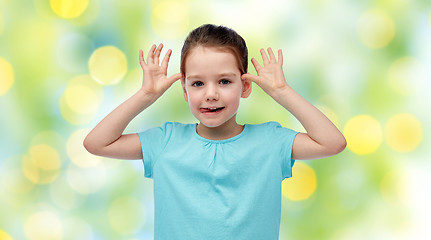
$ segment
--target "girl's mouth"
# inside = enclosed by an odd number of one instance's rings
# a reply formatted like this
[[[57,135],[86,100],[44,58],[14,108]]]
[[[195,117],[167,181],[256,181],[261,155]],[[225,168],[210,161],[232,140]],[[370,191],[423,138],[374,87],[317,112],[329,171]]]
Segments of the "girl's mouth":
[[[214,113],[219,112],[225,108],[226,107],[212,107],[210,108],[200,108],[201,113]]]

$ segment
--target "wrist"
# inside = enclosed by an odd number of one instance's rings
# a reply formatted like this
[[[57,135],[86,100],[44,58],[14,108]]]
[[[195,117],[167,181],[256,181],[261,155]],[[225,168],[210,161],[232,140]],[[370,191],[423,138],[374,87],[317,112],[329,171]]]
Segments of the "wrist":
[[[286,84],[286,85],[277,88],[267,93],[278,102],[279,99],[282,99],[289,95],[289,93],[293,91],[293,90],[290,86]]]
[[[145,105],[149,105],[155,102],[161,95],[154,92],[150,92],[145,90],[146,89],[140,88],[135,95],[140,99],[144,106]],[[146,103],[148,104],[145,104]]]

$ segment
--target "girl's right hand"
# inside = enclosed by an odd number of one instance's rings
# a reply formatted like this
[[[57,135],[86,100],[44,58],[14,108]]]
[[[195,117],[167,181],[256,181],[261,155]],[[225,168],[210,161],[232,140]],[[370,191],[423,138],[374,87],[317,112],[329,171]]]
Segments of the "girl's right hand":
[[[157,98],[161,96],[174,82],[182,78],[182,74],[180,73],[175,74],[167,78],[167,70],[170,57],[172,53],[171,49],[168,50],[159,66],[159,59],[161,52],[163,48],[163,44],[160,44],[156,49],[156,45],[154,44],[149,51],[146,63],[144,59],[142,50],[139,51],[139,58],[141,67],[143,71],[143,80],[142,89],[145,94],[149,94],[154,96]]]

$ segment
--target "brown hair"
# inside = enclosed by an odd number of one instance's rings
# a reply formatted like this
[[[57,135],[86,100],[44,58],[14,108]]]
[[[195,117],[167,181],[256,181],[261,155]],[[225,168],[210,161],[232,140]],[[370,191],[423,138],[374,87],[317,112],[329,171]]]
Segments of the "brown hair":
[[[247,73],[248,65],[248,52],[247,47],[245,41],[238,33],[231,29],[223,26],[218,26],[211,24],[205,24],[190,32],[185,41],[181,51],[181,62],[180,67],[181,73],[185,75],[185,61],[190,51],[194,48],[198,46],[208,47],[212,47],[224,49],[230,51],[235,55],[241,74]]]

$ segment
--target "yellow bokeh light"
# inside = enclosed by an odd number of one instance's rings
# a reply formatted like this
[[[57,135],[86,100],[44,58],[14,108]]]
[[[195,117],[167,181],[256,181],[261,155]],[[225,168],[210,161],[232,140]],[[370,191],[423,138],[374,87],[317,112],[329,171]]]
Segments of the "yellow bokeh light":
[[[13,239],[9,234],[4,231],[0,229],[0,240],[13,240]]]
[[[89,3],[89,0],[50,0],[50,5],[52,10],[59,16],[63,18],[68,19],[79,17],[86,10]]]
[[[117,232],[121,234],[131,234],[139,231],[144,224],[145,223],[146,215],[144,211],[145,207],[143,205],[140,201],[133,197],[120,197],[115,200],[110,206],[108,212],[108,216],[109,222],[113,229]]]
[[[56,150],[49,146],[44,144],[40,144],[40,145],[33,146],[31,147],[29,152],[30,152],[32,162],[41,169],[44,170],[54,170],[59,169],[61,164],[60,159],[60,157]]]
[[[402,113],[393,116],[389,120],[386,125],[385,130],[385,135],[386,141],[389,146],[396,151],[401,152],[408,152],[412,151],[418,147],[421,142],[423,138],[423,131],[421,122],[414,116],[410,114],[406,113]]]
[[[283,181],[282,186],[282,195],[292,201],[299,201],[307,199],[315,192],[317,185],[317,180],[315,172],[311,167],[306,164],[302,162],[297,161],[294,166],[292,170],[292,178],[287,180]]]
[[[23,155],[19,155],[8,158],[0,159],[0,187],[5,195],[3,196],[21,196],[29,193],[34,189],[34,184],[25,177],[22,168],[21,163]],[[13,203],[18,202],[16,198],[12,197],[8,197],[4,199],[7,202]]]
[[[57,240],[63,239],[63,227],[62,223],[59,218],[55,213],[48,211],[42,211],[35,213],[29,217],[25,223],[24,227],[24,231],[27,239],[32,240],[46,240],[48,239],[53,240]]]
[[[56,179],[59,174],[59,172],[61,165],[61,161],[60,157],[58,153],[55,149],[48,145],[44,144],[39,144],[31,147],[28,154],[23,157],[23,171],[25,176],[32,182],[38,184],[43,184],[50,183]]]
[[[180,37],[186,32],[189,26],[189,1],[187,0],[178,1],[170,0],[164,0],[160,1],[152,1],[153,9],[151,16],[151,24],[154,30],[159,36],[163,38],[172,39]]]
[[[82,129],[76,131],[72,134],[67,142],[67,153],[72,162],[76,165],[80,167],[86,168],[87,167],[95,167],[101,162],[102,158],[91,154],[83,147],[83,142],[88,133],[89,133],[90,129]]]
[[[373,49],[385,47],[391,42],[395,35],[395,25],[392,19],[385,13],[379,10],[373,9],[375,10],[370,10],[361,15],[358,21],[357,27],[357,31],[359,38],[362,42],[366,46]]]
[[[406,202],[405,180],[403,176],[400,171],[396,170],[392,170],[392,171],[387,172],[384,176],[380,184],[381,193],[383,198],[386,202],[395,206]]]
[[[20,169],[16,169],[8,168],[8,170],[1,173],[0,178],[0,184],[2,188],[10,193],[15,194],[24,194],[30,192],[33,188],[34,184],[31,182],[25,177]]]
[[[89,60],[89,68],[90,74],[94,80],[103,85],[112,85],[118,83],[124,77],[127,72],[127,60],[125,55],[122,51],[117,48],[113,46],[105,46],[95,50],[91,56]]]
[[[375,152],[381,144],[382,140],[382,129],[380,124],[377,120],[372,117],[368,115],[359,115],[350,119],[346,124],[344,128],[344,134],[346,138],[347,142],[347,146],[350,150],[356,154],[361,155],[369,154]]]
[[[403,95],[411,95],[416,93],[422,89],[426,82],[427,76],[426,69],[424,65],[418,60],[414,58],[410,57],[405,57],[396,60],[391,66],[388,72],[388,78],[390,85],[394,90]]]
[[[96,111],[99,107],[97,94],[89,88],[83,85],[78,85],[74,86],[67,88],[64,94],[66,103],[72,110],[79,114],[83,114],[92,113]]]
[[[60,110],[63,117],[69,122],[76,125],[85,124],[91,121],[96,114],[99,107],[103,99],[103,88],[98,84],[88,75],[81,75],[72,79],[67,86],[63,94],[60,99],[59,104]]]
[[[12,86],[14,81],[14,74],[12,66],[9,62],[4,59],[0,57],[0,96],[3,95],[9,91],[9,90]]]

